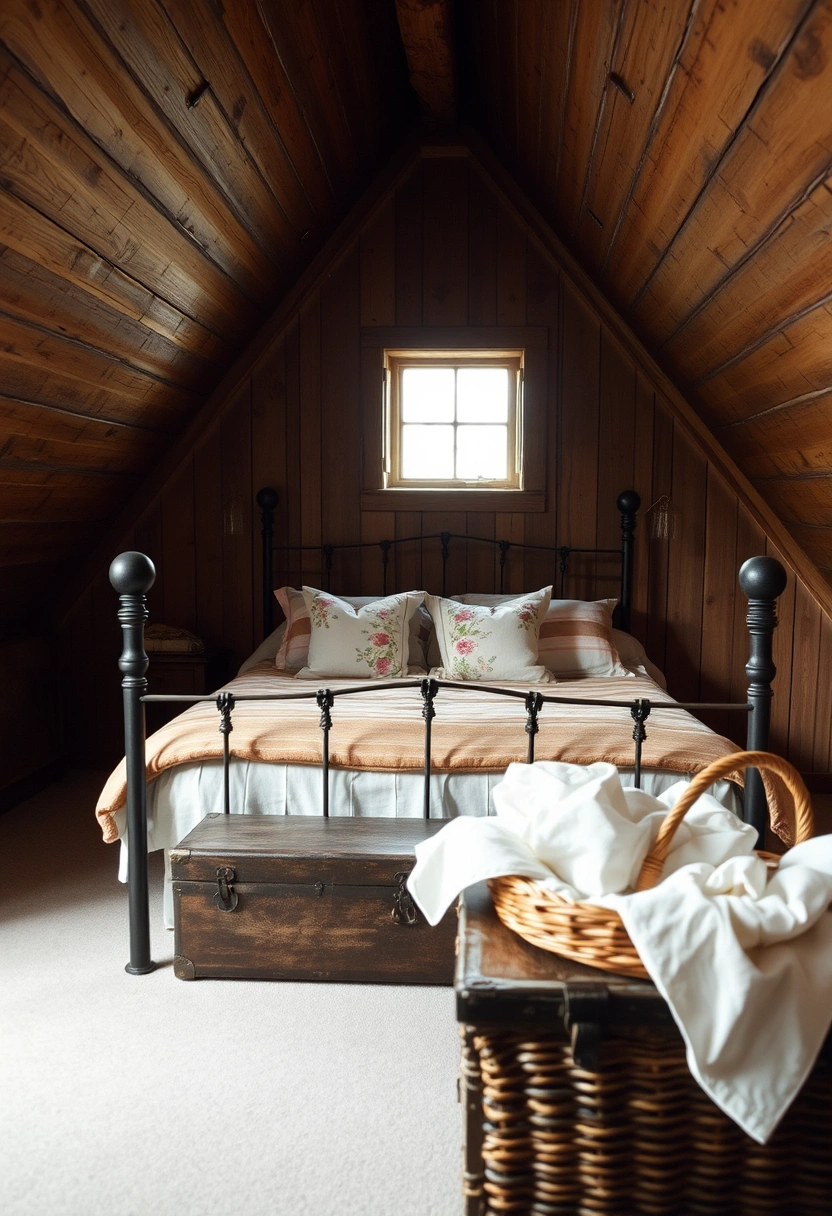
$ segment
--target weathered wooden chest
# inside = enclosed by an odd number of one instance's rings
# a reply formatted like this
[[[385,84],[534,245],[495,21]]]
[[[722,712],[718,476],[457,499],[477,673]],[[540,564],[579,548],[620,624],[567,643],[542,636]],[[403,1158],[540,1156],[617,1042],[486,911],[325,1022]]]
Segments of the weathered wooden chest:
[[[443,820],[210,814],[171,852],[175,926],[175,974],[182,979],[210,977],[389,983],[452,984],[457,916],[453,908],[436,928],[429,927],[410,899],[404,883],[415,862],[414,845],[443,827]]]

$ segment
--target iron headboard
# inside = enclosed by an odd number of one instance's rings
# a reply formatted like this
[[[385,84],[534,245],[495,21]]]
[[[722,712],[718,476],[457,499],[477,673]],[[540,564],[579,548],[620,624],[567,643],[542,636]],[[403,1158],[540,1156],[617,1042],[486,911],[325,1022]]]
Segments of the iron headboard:
[[[494,545],[499,552],[499,591],[503,593],[506,562],[510,550],[545,552],[551,554],[553,561],[553,585],[559,585],[561,599],[571,554],[618,555],[621,563],[619,601],[617,612],[617,625],[629,632],[631,615],[634,550],[633,545],[637,514],[641,500],[636,490],[625,490],[618,495],[616,502],[620,515],[621,544],[616,548],[589,548],[564,545],[542,545],[443,531],[377,541],[310,545],[274,545],[274,518],[280,495],[273,488],[265,487],[257,492],[256,500],[261,512],[262,531],[263,617],[263,637],[269,636],[273,628],[273,612],[274,552],[289,553],[317,552],[321,554],[326,582],[325,590],[330,591],[334,553],[340,550],[378,549],[381,555],[382,575],[382,594],[387,594],[387,575],[390,551],[397,545],[429,540],[439,540],[441,547],[442,568],[441,595],[447,595],[446,576],[451,541],[458,540]]]

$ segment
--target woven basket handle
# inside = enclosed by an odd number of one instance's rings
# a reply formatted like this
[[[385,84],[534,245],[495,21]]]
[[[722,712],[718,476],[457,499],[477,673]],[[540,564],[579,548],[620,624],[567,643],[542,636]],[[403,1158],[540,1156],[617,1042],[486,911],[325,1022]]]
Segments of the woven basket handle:
[[[813,818],[809,793],[799,773],[786,759],[764,751],[740,751],[723,757],[713,762],[693,777],[688,787],[663,822],[652,849],[645,858],[635,886],[636,891],[649,889],[657,884],[674,835],[685,814],[697,800],[715,781],[743,768],[752,767],[775,774],[783,780],[793,798],[796,844],[811,837],[813,830]]]

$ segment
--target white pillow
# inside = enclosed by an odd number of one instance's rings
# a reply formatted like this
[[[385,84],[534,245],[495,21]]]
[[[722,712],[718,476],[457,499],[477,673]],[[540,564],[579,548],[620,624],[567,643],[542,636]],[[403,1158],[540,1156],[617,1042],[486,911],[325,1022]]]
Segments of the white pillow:
[[[612,613],[618,601],[614,598],[594,601],[566,600],[551,600],[540,630],[538,644],[538,661],[549,669],[556,678],[571,678],[625,675],[631,674],[620,660],[613,640]],[[464,603],[494,606],[509,601],[512,597],[505,595],[469,593],[452,597]]]
[[[310,621],[310,631],[307,666],[298,672],[298,678],[342,677],[351,678],[384,678],[399,677],[407,672],[410,621],[425,597],[421,590],[384,597],[356,609],[346,600],[304,585],[303,594]]]
[[[308,612],[302,591],[287,586],[275,590],[275,595],[286,617],[287,628],[278,651],[274,657],[276,668],[294,675],[307,666],[310,634],[311,630]],[[411,620],[407,663],[415,675],[425,672],[428,666],[427,651],[432,629],[430,616],[422,603],[413,615]],[[343,595],[338,597],[356,609],[375,603],[381,596],[352,597]]]
[[[666,678],[662,672],[648,657],[641,643],[630,634],[614,628],[612,634],[614,643],[619,655],[621,663],[630,670],[641,669],[661,688],[666,691],[667,687]]]
[[[443,666],[436,671],[447,679],[537,682],[551,681],[551,675],[537,661],[538,634],[550,602],[551,586],[536,592],[509,600],[497,606],[465,605],[459,601],[427,595],[425,601],[432,617]]]
[[[282,624],[276,628],[244,662],[239,669],[238,676],[243,674],[249,669],[259,663],[268,660],[274,660],[282,643],[286,630],[287,624],[285,620]]]

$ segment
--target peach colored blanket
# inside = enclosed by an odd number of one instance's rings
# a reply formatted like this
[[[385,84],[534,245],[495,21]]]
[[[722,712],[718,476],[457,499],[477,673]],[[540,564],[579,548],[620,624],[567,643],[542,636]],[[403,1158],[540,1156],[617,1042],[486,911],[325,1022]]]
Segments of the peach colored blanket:
[[[484,684],[481,689],[442,688],[436,697],[432,739],[432,765],[436,772],[501,772],[512,762],[526,758],[525,707],[522,700],[493,695]],[[421,716],[422,700],[418,687],[403,687],[336,699],[330,741],[330,761],[333,767],[378,771],[421,770],[424,760],[424,724]],[[230,754],[257,762],[320,764],[321,755],[320,711],[314,699],[241,702],[234,708]],[[582,765],[602,759],[621,767],[633,766],[632,720],[627,708],[546,704],[540,713],[535,759],[562,760]],[[648,720],[642,760],[644,767],[689,774],[737,748],[686,712],[654,709]],[[147,740],[146,771],[149,780],[170,767],[223,756],[218,712],[214,701],[195,704]],[[504,685],[525,691],[532,687],[545,694],[611,700],[649,698],[654,705],[673,701],[645,676],[586,679],[545,685]],[[236,694],[314,691],[318,685],[276,673],[268,661],[253,668],[226,686]],[[126,800],[126,768],[123,760],[107,781],[96,810],[106,842],[116,841],[118,834],[113,815]],[[768,789],[776,831],[782,818],[775,789]],[[355,687],[355,681],[330,680],[329,688]],[[744,775],[739,771],[734,778],[741,785]]]

